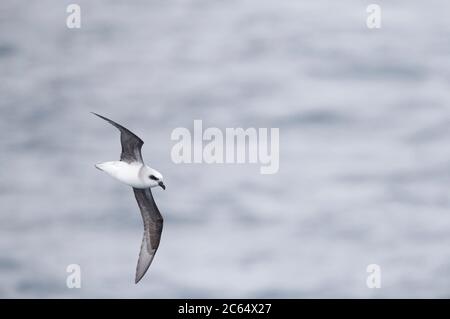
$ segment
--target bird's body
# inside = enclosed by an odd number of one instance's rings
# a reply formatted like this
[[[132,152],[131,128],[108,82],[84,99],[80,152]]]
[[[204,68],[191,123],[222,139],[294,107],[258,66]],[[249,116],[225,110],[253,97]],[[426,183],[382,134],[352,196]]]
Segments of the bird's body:
[[[132,187],[136,199],[141,212],[144,226],[144,233],[136,269],[135,283],[139,282],[146,272],[150,265],[159,246],[163,225],[163,219],[155,202],[152,195],[151,188],[158,186],[164,189],[163,176],[156,170],[146,165],[143,161],[141,153],[141,149],[144,142],[133,133],[124,127],[109,119],[93,112],[93,114],[103,119],[119,129],[122,149],[120,161],[112,161],[96,164],[96,167],[121,182]]]
[[[143,189],[155,187],[159,186],[157,182],[147,177],[153,174],[155,176],[160,175],[157,171],[144,164],[136,162],[129,163],[121,161],[111,161],[94,165],[99,169],[105,172],[109,175],[117,180],[134,188]]]

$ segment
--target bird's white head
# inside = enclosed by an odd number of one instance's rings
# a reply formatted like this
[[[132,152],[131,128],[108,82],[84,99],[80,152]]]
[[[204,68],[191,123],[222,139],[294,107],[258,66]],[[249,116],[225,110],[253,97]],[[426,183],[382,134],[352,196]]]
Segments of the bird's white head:
[[[145,165],[141,171],[140,174],[141,174],[141,178],[145,180],[146,184],[151,188],[159,186],[165,190],[166,188],[163,181],[163,177],[161,173],[154,169],[146,165]]]

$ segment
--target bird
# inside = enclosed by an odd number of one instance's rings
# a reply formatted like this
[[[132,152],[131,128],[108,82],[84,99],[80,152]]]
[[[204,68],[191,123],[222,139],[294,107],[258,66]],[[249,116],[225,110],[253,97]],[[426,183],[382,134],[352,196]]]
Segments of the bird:
[[[166,189],[161,173],[145,164],[142,157],[141,150],[144,143],[139,137],[123,126],[97,113],[91,112],[91,113],[108,122],[119,130],[122,150],[119,161],[112,161],[96,164],[95,167],[121,182],[132,187],[143,220],[144,230],[135,276],[135,285],[139,282],[145,274],[152,262],[160,242],[163,226],[163,218],[156,204],[152,194],[151,188],[160,187],[164,190]]]

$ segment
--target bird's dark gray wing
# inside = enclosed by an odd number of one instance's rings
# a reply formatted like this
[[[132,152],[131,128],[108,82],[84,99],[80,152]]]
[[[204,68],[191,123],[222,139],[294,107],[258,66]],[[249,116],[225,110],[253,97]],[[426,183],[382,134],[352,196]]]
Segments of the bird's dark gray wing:
[[[140,138],[126,128],[111,120],[107,118],[96,113],[92,112],[95,115],[103,119],[119,129],[121,136],[120,135],[122,150],[120,160],[129,163],[134,162],[138,162],[143,163],[141,151],[142,146],[144,143]]]
[[[146,189],[139,189],[133,188],[136,199],[140,209],[143,220],[144,228],[144,233],[137,265],[136,272],[135,283],[139,282],[146,272],[150,265],[158,248],[160,241],[163,225],[163,219],[153,198],[150,188]]]

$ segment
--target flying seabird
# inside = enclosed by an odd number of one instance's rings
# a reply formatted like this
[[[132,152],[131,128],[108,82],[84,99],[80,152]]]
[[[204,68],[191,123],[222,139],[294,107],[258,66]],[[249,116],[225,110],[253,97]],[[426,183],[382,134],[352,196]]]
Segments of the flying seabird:
[[[107,118],[96,113],[92,113],[108,122],[117,128],[120,132],[120,136],[122,149],[120,161],[113,161],[96,164],[95,167],[105,172],[112,177],[132,187],[142,216],[144,227],[144,232],[137,265],[135,279],[135,283],[138,283],[144,275],[149,267],[159,246],[163,225],[163,219],[155,202],[152,195],[151,188],[159,186],[165,190],[165,186],[163,182],[163,176],[159,172],[144,164],[141,152],[141,148],[144,143],[140,138],[126,128]]]

